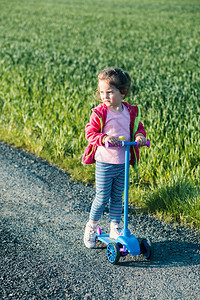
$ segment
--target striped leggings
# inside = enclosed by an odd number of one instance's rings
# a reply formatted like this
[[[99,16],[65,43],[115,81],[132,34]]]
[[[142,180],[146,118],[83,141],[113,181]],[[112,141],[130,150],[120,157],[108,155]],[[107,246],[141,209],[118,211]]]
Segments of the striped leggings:
[[[124,187],[125,164],[118,165],[99,162],[96,162],[95,180],[96,184],[96,195],[91,208],[90,215],[90,219],[93,221],[98,221],[101,217],[107,203],[109,202],[110,221],[114,222],[119,223],[121,219],[122,209],[122,203]]]

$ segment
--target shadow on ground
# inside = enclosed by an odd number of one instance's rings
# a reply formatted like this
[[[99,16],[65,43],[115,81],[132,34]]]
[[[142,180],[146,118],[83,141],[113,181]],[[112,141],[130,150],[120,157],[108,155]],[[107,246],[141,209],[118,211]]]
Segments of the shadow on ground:
[[[177,265],[181,266],[196,265],[200,265],[200,244],[194,243],[183,242],[171,241],[163,241],[161,242],[156,242],[152,243],[152,255],[150,260],[146,260],[142,255],[136,256],[132,256],[129,254],[125,257],[120,257],[118,265],[125,266],[131,266],[144,267],[144,266],[148,267],[149,265],[152,267],[161,267],[166,266],[168,267]],[[106,245],[102,245],[99,241],[96,247],[97,250],[101,250],[101,253],[106,256]]]

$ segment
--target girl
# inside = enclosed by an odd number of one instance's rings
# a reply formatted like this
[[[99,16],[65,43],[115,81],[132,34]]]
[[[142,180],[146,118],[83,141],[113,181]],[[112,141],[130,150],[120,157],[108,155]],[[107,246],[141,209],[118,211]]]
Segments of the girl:
[[[139,147],[146,144],[146,134],[142,123],[138,121],[139,115],[139,111],[137,106],[133,106],[122,100],[128,96],[130,91],[131,79],[128,73],[119,68],[111,68],[103,69],[98,76],[98,93],[102,102],[94,109],[90,118],[90,122],[85,126],[86,138],[89,143],[85,150],[82,161],[83,163],[90,164],[96,162],[95,180],[96,184],[96,195],[91,207],[90,218],[85,228],[84,241],[86,247],[91,248],[95,247],[96,243],[96,236],[97,224],[108,202],[109,202],[110,224],[110,237],[116,239],[120,234],[122,229],[120,225],[122,210],[122,202],[124,187],[125,165],[125,147],[117,147],[105,148],[105,143],[110,142],[113,146],[117,146],[119,141],[119,136],[125,136],[126,141],[134,140],[138,142],[138,147],[132,147],[130,153],[130,164],[137,166],[139,159]]]

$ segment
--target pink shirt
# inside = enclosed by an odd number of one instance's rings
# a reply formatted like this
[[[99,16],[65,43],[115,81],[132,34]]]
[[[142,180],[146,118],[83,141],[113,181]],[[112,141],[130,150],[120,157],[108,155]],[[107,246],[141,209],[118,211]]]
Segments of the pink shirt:
[[[130,141],[130,115],[128,110],[126,106],[124,104],[123,107],[123,111],[121,112],[112,112],[108,107],[106,121],[103,129],[103,133],[108,135],[117,137],[121,136],[125,136],[125,141]],[[121,164],[125,163],[125,147],[114,147],[106,148],[103,146],[99,146],[95,154],[95,160],[101,162],[113,164]]]

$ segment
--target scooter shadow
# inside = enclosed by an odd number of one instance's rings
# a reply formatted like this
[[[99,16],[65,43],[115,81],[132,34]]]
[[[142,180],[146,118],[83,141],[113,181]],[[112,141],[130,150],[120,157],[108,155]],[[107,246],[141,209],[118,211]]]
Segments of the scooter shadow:
[[[102,250],[107,249],[107,245],[102,243],[101,242],[97,240],[96,242],[96,246],[95,249],[101,249]]]
[[[162,242],[156,242],[152,243],[152,254],[150,259],[146,260],[143,255],[135,256],[128,255],[124,257],[120,257],[118,264],[119,266],[134,267],[153,267],[158,268],[166,266],[167,267],[174,267],[175,265],[180,266],[195,266],[200,265],[200,243],[192,243],[176,241],[164,241]]]

